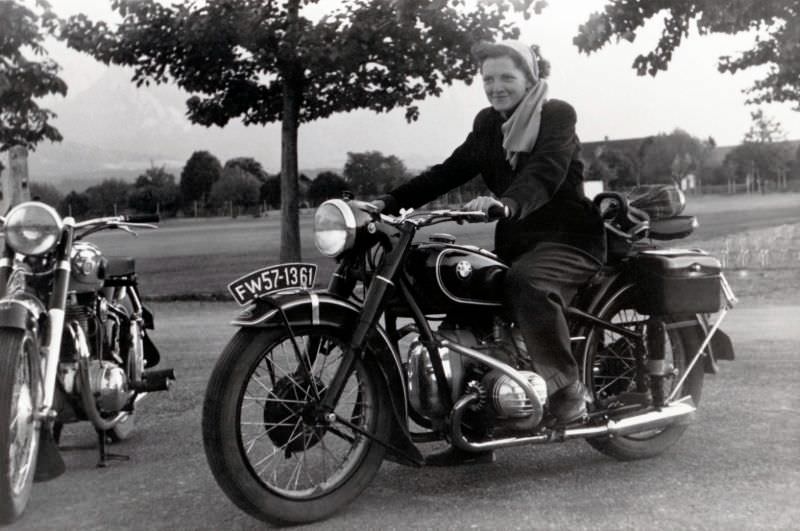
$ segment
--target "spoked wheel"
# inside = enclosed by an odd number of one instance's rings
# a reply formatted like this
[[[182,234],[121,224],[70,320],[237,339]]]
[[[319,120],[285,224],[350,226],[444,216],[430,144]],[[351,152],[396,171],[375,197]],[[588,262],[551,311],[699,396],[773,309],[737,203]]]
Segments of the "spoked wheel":
[[[616,332],[598,327],[593,327],[588,331],[583,358],[583,381],[595,399],[593,408],[607,410],[609,416],[613,418],[615,409],[620,408],[619,415],[635,414],[637,410],[652,408],[650,382],[644,374],[643,362],[647,361],[644,354],[636,351],[642,347],[635,341]],[[593,447],[606,454],[621,460],[641,459],[658,455],[677,442],[687,427],[685,424],[674,424],[664,428],[609,438],[595,438],[587,440]],[[665,365],[669,368],[669,375],[665,380],[667,394],[671,393],[684,374],[688,365],[701,342],[695,327],[669,326],[677,323],[677,319],[667,317],[663,340]],[[599,318],[639,333],[654,333],[647,329],[648,316],[640,314],[633,309],[635,291],[633,286],[629,285],[616,292],[605,304],[599,313]],[[703,367],[698,362],[684,382],[675,398],[681,398],[690,395],[695,405],[699,403],[703,381]],[[641,362],[636,358],[643,357]]]
[[[325,518],[356,497],[367,485],[379,468],[385,449],[371,440],[366,433],[387,442],[390,429],[389,401],[378,369],[366,355],[347,376],[346,383],[333,412],[322,412],[319,405],[342,360],[346,344],[342,330],[298,326],[294,330],[300,358],[291,339],[284,330],[240,331],[225,349],[210,378],[203,413],[203,432],[206,454],[215,479],[234,503],[257,518],[276,524],[309,522]]]
[[[35,337],[29,332],[15,329],[0,329],[0,414],[0,522],[7,523],[14,521],[23,513],[30,496],[36,464],[40,422],[33,417],[42,397],[38,349]]]

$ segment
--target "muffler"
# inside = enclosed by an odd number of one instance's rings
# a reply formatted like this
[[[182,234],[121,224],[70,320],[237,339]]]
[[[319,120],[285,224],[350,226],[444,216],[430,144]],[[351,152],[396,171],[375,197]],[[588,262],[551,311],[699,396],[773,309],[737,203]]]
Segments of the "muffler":
[[[465,451],[476,452],[529,444],[539,444],[563,441],[578,438],[588,438],[608,436],[623,436],[646,431],[664,428],[673,424],[690,422],[696,409],[690,397],[686,397],[658,409],[614,420],[608,420],[605,424],[597,426],[585,426],[570,428],[546,429],[541,432],[486,441],[469,441],[461,430],[461,420],[469,405],[479,399],[478,395],[473,393],[463,397],[455,404],[451,418],[451,437],[453,445]]]

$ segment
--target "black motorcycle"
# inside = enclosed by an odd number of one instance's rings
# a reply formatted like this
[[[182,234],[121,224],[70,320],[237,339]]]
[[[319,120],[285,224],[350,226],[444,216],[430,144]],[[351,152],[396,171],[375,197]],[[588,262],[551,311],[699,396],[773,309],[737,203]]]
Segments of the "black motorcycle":
[[[377,214],[369,203],[336,199],[321,204],[313,219],[317,249],[339,261],[326,290],[312,290],[316,267],[312,264],[283,264],[260,270],[234,281],[228,289],[245,308],[232,324],[239,328],[218,361],[209,382],[204,405],[202,426],[206,455],[217,482],[234,504],[259,519],[278,524],[309,522],[325,518],[356,497],[370,482],[385,457],[411,466],[425,463],[414,443],[444,439],[464,451],[478,451],[583,438],[601,452],[623,460],[657,456],[679,440],[698,405],[705,373],[717,371],[716,359],[733,359],[732,344],[718,326],[736,300],[715,258],[699,250],[661,249],[652,241],[687,237],[698,223],[688,215],[653,221],[617,193],[604,193],[596,198],[606,222],[609,252],[607,264],[567,308],[573,346],[583,381],[594,398],[587,419],[561,426],[550,419],[545,381],[528,367],[524,341],[501,297],[506,265],[490,251],[457,243],[451,235],[435,234],[426,242],[413,241],[420,228],[444,222],[486,222],[484,213],[447,210],[402,213],[399,217]]]
[[[33,481],[51,479],[65,471],[57,444],[63,424],[88,420],[97,432],[101,466],[105,466],[108,458],[126,458],[106,452],[106,442],[129,438],[135,427],[135,403],[149,392],[165,390],[174,376],[172,369],[155,370],[161,356],[145,331],[153,327],[153,315],[141,302],[133,257],[105,257],[96,245],[84,239],[101,230],[119,229],[132,233],[134,228],[156,228],[145,223],[159,220],[153,215],[105,217],[79,222],[70,217],[64,219],[49,205],[33,201],[17,205],[0,221],[5,242],[0,261],[0,523],[12,522],[22,514],[30,497]]]

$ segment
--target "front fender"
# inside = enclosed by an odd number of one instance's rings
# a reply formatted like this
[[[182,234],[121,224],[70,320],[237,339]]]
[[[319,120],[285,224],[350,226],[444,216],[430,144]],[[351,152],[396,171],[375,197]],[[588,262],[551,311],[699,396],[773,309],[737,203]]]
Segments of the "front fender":
[[[45,307],[38,299],[20,292],[4,299],[0,300],[0,328],[13,328],[23,330],[30,329],[46,311]]]
[[[305,325],[326,326],[354,330],[362,309],[356,304],[339,296],[326,291],[314,291],[312,292],[291,292],[260,299],[240,313],[230,324],[244,328],[262,328],[285,327],[287,320],[290,327]],[[390,395],[395,420],[391,444],[401,450],[405,455],[394,452],[410,464],[419,465],[423,463],[422,456],[412,442],[408,429],[408,404],[404,374],[399,355],[382,327],[376,325],[375,332],[370,339],[370,344]]]

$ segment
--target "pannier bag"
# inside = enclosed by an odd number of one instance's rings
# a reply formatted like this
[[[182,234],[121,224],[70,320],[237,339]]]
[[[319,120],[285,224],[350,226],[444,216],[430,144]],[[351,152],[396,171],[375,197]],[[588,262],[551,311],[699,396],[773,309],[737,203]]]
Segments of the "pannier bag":
[[[644,212],[649,216],[650,220],[655,220],[669,218],[679,215],[684,210],[686,203],[685,197],[682,191],[676,186],[672,184],[662,184],[658,185],[644,185],[633,188],[628,194],[628,201],[631,206]]]
[[[644,251],[633,258],[633,266],[639,292],[635,310],[640,313],[652,315],[712,313],[722,309],[721,264],[717,259],[700,251],[669,249]]]

